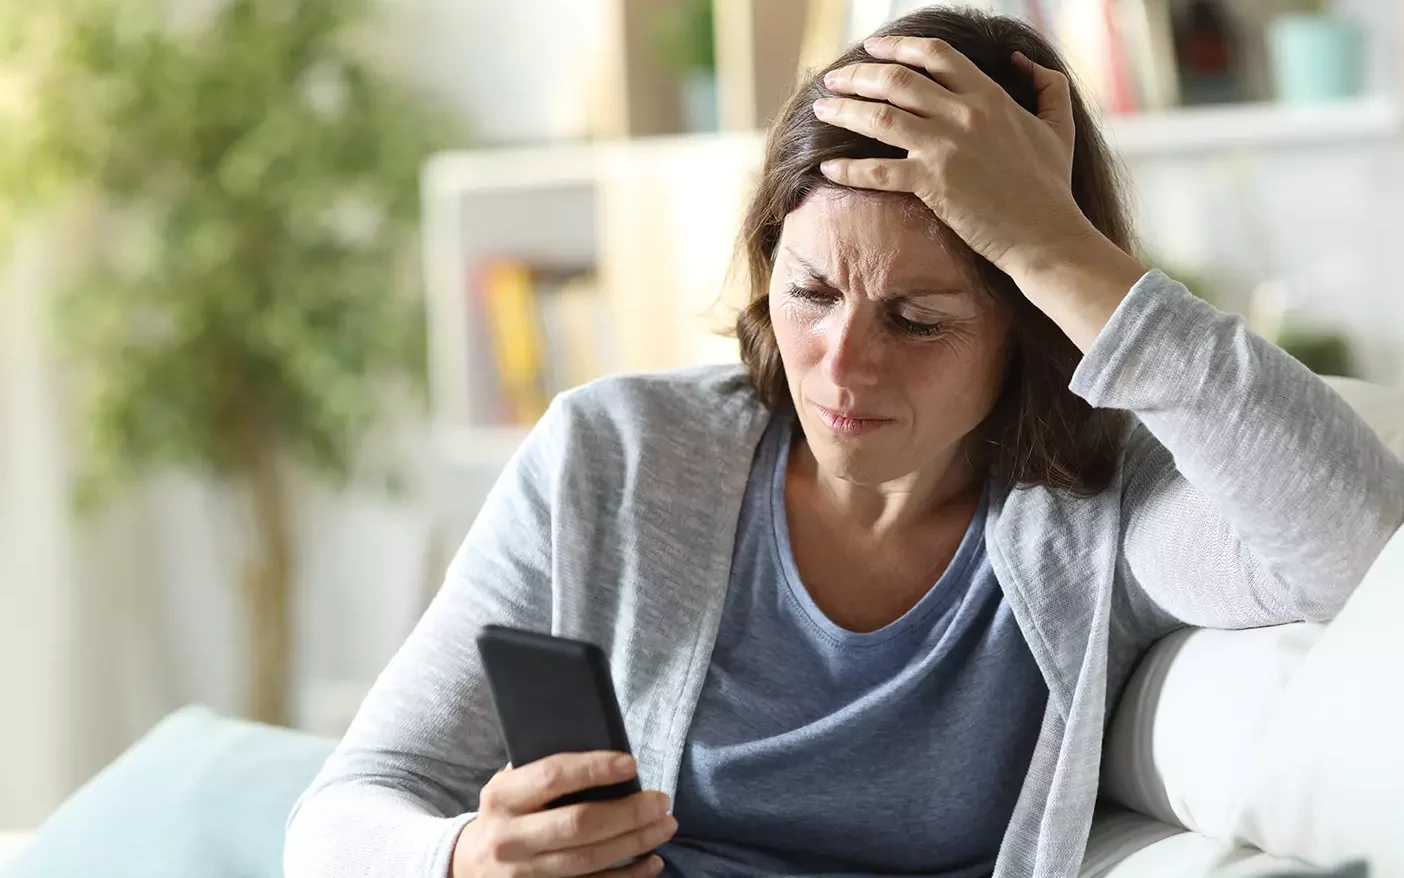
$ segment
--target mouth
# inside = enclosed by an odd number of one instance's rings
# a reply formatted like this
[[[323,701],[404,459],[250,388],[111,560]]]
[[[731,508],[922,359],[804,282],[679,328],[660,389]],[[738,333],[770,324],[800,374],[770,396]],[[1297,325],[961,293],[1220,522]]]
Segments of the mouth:
[[[820,419],[828,429],[837,434],[845,436],[857,436],[872,432],[895,422],[894,419],[873,417],[861,412],[836,410],[811,403]]]

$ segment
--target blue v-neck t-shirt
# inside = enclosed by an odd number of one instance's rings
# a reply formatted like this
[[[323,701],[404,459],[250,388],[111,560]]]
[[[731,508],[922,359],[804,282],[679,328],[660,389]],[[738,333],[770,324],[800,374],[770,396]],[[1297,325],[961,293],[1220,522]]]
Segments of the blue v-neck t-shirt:
[[[1047,688],[990,566],[983,543],[988,488],[948,568],[914,606],[899,619],[870,634],[848,631],[829,620],[808,594],[795,566],[786,520],[785,483],[794,416],[776,415],[757,449],[742,509],[723,618],[706,679],[689,733],[674,804],[679,833],[661,849],[668,875],[684,878],[774,875],[841,876],[913,875],[970,878],[989,874],[1030,762],[1047,699]]]

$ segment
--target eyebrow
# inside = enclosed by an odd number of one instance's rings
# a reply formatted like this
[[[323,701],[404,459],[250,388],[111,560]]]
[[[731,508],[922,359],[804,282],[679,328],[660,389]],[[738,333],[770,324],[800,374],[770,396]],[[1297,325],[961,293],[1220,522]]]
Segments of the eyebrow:
[[[929,297],[952,297],[969,296],[969,290],[957,287],[939,287],[894,291],[882,297],[885,302],[900,302]],[[838,291],[838,287],[816,266],[792,249],[786,248],[788,254],[803,268],[810,279],[828,289]]]

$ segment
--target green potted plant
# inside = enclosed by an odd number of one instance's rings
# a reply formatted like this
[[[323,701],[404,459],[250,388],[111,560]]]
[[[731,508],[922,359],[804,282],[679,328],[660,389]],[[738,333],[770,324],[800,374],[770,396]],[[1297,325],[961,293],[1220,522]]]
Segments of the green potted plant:
[[[1302,0],[1296,10],[1276,16],[1269,23],[1267,39],[1276,96],[1280,102],[1307,103],[1356,97],[1361,93],[1364,75],[1365,34],[1359,23],[1332,12],[1328,0]]]
[[[1244,316],[1251,330],[1259,333],[1319,375],[1358,377],[1349,339],[1338,331],[1314,328],[1286,319],[1286,310],[1280,298],[1280,289],[1275,287],[1263,288]],[[1207,275],[1189,266],[1174,263],[1161,258],[1152,250],[1142,245],[1135,252],[1144,265],[1157,267],[1174,279],[1182,283],[1197,297],[1217,307],[1223,307],[1214,294],[1213,285]]]
[[[1326,376],[1358,377],[1348,339],[1340,332],[1288,325],[1278,334],[1275,343],[1316,374]]]
[[[674,72],[678,78],[683,114],[684,130],[692,132],[716,131],[718,124],[718,117],[713,0],[677,0],[660,10],[653,34],[655,54],[661,63]]]
[[[0,151],[1,221],[85,199],[99,204],[102,235],[82,278],[58,302],[55,325],[70,356],[83,413],[81,504],[87,509],[140,477],[170,467],[212,474],[239,494],[255,539],[240,578],[248,623],[248,716],[283,724],[289,715],[293,557],[289,480],[303,469],[343,483],[356,471],[359,442],[400,387],[420,387],[424,373],[422,305],[399,282],[412,251],[421,160],[445,135],[425,105],[368,61],[356,44],[366,25],[363,0],[224,0],[203,21],[174,26],[161,3],[106,0],[47,0],[42,4],[7,4],[0,22],[0,64],[14,99],[0,105],[7,133]]]

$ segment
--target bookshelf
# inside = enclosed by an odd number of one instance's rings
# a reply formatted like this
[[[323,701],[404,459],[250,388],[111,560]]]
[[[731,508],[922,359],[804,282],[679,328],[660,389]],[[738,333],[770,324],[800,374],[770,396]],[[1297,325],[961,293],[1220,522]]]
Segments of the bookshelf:
[[[1404,106],[1392,95],[1378,94],[1345,101],[1312,105],[1289,105],[1267,102],[1199,107],[1109,117],[1104,129],[1112,146],[1126,158],[1184,155],[1247,148],[1276,148],[1387,139],[1399,136],[1404,130]]]
[[[724,133],[638,136],[673,130],[675,92],[646,89],[654,76],[640,37],[654,12],[648,0],[609,0],[619,24],[613,32],[622,46],[600,132],[606,140],[514,149],[446,152],[433,157],[423,170],[424,274],[427,282],[431,381],[436,446],[447,460],[467,467],[498,468],[515,449],[529,426],[502,422],[482,405],[483,319],[475,300],[471,267],[484,256],[506,254],[534,264],[571,265],[592,272],[613,327],[607,371],[636,371],[736,359],[734,343],[712,333],[727,312],[715,305],[740,300],[745,277],[733,272],[732,249],[745,199],[759,170],[765,123],[793,84],[794,60],[812,53],[813,32],[798,37],[810,0],[715,0],[720,124]],[[1261,102],[1202,106],[1105,117],[1103,128],[1112,147],[1130,163],[1363,143],[1399,143],[1404,136],[1404,67],[1363,97],[1310,106]],[[1404,38],[1404,15],[1377,30]]]
[[[711,134],[495,151],[440,153],[427,162],[422,177],[424,276],[426,280],[431,392],[436,448],[446,460],[467,467],[499,467],[515,448],[530,424],[505,422],[485,398],[494,379],[476,266],[484,259],[508,257],[533,265],[571,265],[591,273],[610,328],[600,372],[639,371],[736,360],[735,342],[716,333],[728,318],[727,304],[739,301],[745,275],[732,270],[732,255],[739,219],[761,156],[759,136]]]
[[[450,460],[477,467],[502,463],[523,435],[526,425],[498,423],[484,411],[473,365],[483,363],[481,316],[475,309],[471,266],[486,254],[507,254],[533,263],[579,265],[593,270],[614,326],[611,370],[639,371],[736,359],[734,343],[713,333],[742,295],[743,278],[731,260],[739,219],[760,163],[763,139],[758,131],[498,151],[441,153],[427,163],[423,176],[425,276],[427,280],[431,386],[438,444]],[[1104,128],[1111,143],[1128,160],[1399,138],[1404,132],[1404,109],[1392,97],[1374,96],[1355,101],[1304,108],[1262,103],[1108,118]]]

